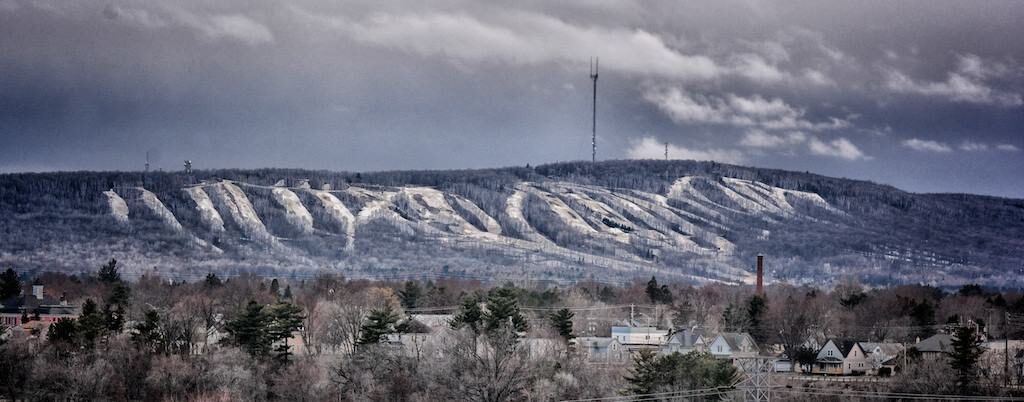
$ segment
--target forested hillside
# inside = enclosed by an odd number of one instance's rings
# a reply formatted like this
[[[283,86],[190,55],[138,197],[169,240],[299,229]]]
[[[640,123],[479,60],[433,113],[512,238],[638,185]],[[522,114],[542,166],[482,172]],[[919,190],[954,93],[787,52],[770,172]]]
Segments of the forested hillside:
[[[214,271],[228,276],[241,272],[288,274],[303,278],[325,269],[352,277],[403,278],[453,277],[490,280],[621,282],[649,275],[696,283],[714,281],[733,283],[750,281],[754,255],[767,255],[769,280],[826,284],[848,275],[867,283],[922,283],[953,287],[965,281],[1021,288],[1024,264],[1024,200],[957,194],[915,194],[869,182],[708,162],[646,161],[575,162],[501,169],[356,173],[282,169],[197,171],[190,175],[180,172],[74,172],[0,175],[0,263],[22,270],[42,269],[78,272],[115,256],[134,272],[155,269],[171,277],[194,278]]]

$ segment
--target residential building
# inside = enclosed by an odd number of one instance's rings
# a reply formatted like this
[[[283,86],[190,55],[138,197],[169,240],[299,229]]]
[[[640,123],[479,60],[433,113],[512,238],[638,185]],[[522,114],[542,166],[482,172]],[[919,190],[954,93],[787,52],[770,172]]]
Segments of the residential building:
[[[712,356],[721,359],[731,359],[747,357],[756,357],[759,353],[759,349],[756,343],[749,333],[743,333],[727,332],[719,335],[709,344],[709,351]]]
[[[860,342],[861,348],[868,356],[868,360],[870,364],[870,368],[866,373],[870,375],[889,376],[896,372],[896,369],[899,364],[899,360],[905,352],[904,346],[898,343],[884,342],[879,343],[873,342]]]
[[[952,336],[948,334],[936,334],[919,342],[915,345],[915,349],[919,352],[923,359],[936,359],[947,355],[953,351],[952,342]]]
[[[576,350],[590,362],[617,363],[625,362],[629,361],[629,352],[615,337],[578,337],[573,340],[576,342]]]
[[[660,352],[664,354],[679,353],[688,353],[694,351],[706,351],[708,347],[704,329],[694,327],[678,331],[670,334],[668,340],[661,348]]]
[[[611,337],[615,339],[629,351],[634,352],[641,350],[659,350],[668,340],[669,334],[669,330],[662,330],[655,327],[649,327],[613,326],[611,329]]]

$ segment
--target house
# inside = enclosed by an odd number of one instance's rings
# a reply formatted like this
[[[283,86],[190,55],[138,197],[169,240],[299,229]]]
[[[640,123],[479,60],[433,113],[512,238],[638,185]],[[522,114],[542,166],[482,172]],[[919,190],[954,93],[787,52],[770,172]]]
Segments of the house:
[[[634,352],[641,350],[657,350],[668,341],[669,334],[669,330],[663,330],[652,327],[613,326],[611,329],[611,337],[615,339],[629,351]]]
[[[841,344],[843,355],[843,375],[866,375],[871,368],[868,354],[863,348],[859,342],[844,342]]]
[[[839,375],[843,375],[843,369],[844,355],[839,345],[832,340],[828,340],[818,351],[815,361],[811,371],[812,374]]]
[[[36,283],[32,287],[31,295],[16,296],[0,301],[0,326],[15,327],[25,324],[23,318],[28,317],[28,321],[40,321],[47,324],[53,323],[62,318],[76,319],[78,315],[77,309],[67,303],[64,297],[58,300],[45,296],[43,284]]]
[[[629,353],[623,345],[615,337],[578,337],[574,339],[576,346],[576,350],[590,362],[618,363],[628,361]]]
[[[756,357],[759,353],[758,347],[749,333],[743,333],[727,332],[719,335],[710,343],[708,349],[714,358],[725,359],[731,359],[747,357]]]
[[[660,348],[660,353],[664,354],[679,353],[685,354],[694,351],[701,351],[706,350],[708,346],[705,337],[705,330],[694,327],[671,333],[666,343]]]
[[[866,373],[870,375],[888,376],[896,372],[900,357],[904,354],[905,350],[903,345],[898,343],[889,343],[861,342],[860,344],[863,351],[868,354],[868,360],[870,364],[870,368]]]
[[[936,359],[947,355],[953,351],[952,342],[952,337],[948,334],[937,334],[920,341],[915,345],[915,349],[919,352],[922,358],[929,359]]]

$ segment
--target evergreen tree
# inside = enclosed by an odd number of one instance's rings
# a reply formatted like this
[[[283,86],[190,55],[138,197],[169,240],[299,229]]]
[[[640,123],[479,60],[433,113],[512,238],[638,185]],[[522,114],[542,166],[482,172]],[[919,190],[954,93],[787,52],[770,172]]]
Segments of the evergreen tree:
[[[706,353],[694,352],[686,354],[675,353],[668,355],[659,356],[649,350],[644,350],[634,360],[634,366],[630,371],[626,378],[629,385],[627,392],[636,395],[641,395],[654,393],[713,388],[731,386],[737,370],[727,361],[717,359]]]
[[[289,300],[293,297],[292,291],[290,285],[286,285],[285,289],[281,298]]]
[[[277,358],[282,361],[287,362],[291,355],[289,346],[287,341],[291,337],[293,333],[301,328],[304,317],[301,308],[293,304],[286,302],[279,302],[269,306],[267,313],[269,320],[267,330],[267,337],[271,343],[280,343],[274,349]]]
[[[935,311],[933,306],[926,300],[922,300],[921,302],[913,306],[910,312],[910,316],[912,320],[913,325],[920,328],[917,331],[917,336],[923,339],[934,335],[936,331],[933,326],[937,324],[935,316]]]
[[[98,279],[102,282],[113,284],[114,283],[121,282],[121,278],[117,264],[117,260],[112,258],[108,263],[102,266],[98,272]]]
[[[488,331],[495,331],[502,327],[511,323],[512,327],[518,332],[524,332],[528,330],[528,324],[524,316],[522,315],[518,305],[518,300],[514,289],[508,288],[499,288],[488,297],[487,308],[483,318]]]
[[[764,343],[765,339],[765,334],[762,328],[762,322],[764,314],[766,310],[766,303],[764,298],[759,295],[754,295],[749,299],[747,309],[747,316],[749,321],[750,333],[757,343]]]
[[[269,292],[278,297],[280,295],[279,291],[280,287],[279,282],[277,278],[273,278],[271,282]]]
[[[203,284],[207,287],[218,287],[223,285],[223,283],[219,277],[214,273],[208,273]]]
[[[962,326],[957,328],[954,334],[951,345],[953,349],[950,355],[950,366],[957,374],[958,388],[965,393],[972,393],[977,390],[978,386],[977,382],[978,376],[978,363],[984,351],[981,340],[973,326]]]
[[[235,319],[226,323],[225,327],[229,335],[226,339],[227,343],[240,347],[254,357],[264,357],[269,353],[271,344],[267,331],[268,318],[263,306],[255,301],[250,301],[243,309]]]
[[[566,342],[576,337],[573,333],[573,321],[574,313],[567,308],[563,308],[550,315],[550,319],[554,328],[556,329],[558,333]]]
[[[420,298],[422,297],[423,291],[417,281],[406,281],[403,288],[398,291],[402,307],[408,309],[412,309],[418,307]]]
[[[31,320],[30,316],[28,315],[28,311],[26,310],[22,310],[21,319],[21,323],[24,324],[30,322]]]
[[[652,303],[658,303],[661,299],[661,289],[655,277],[653,275],[648,282],[646,288],[646,293]]]
[[[0,274],[0,300],[20,295],[22,285],[17,273],[13,269],[9,268]]]
[[[384,307],[385,308],[372,310],[360,330],[360,338],[357,343],[360,345],[370,345],[379,343],[382,336],[395,332],[395,325],[398,320],[398,316],[393,310],[389,304]]]
[[[460,329],[467,326],[475,333],[479,333],[482,328],[482,323],[484,314],[479,304],[479,300],[475,297],[467,297],[462,300],[462,304],[458,313],[455,315],[450,323],[451,327],[455,329]]]
[[[148,310],[145,314],[143,321],[135,326],[134,331],[131,336],[132,340],[142,349],[151,352],[159,351],[163,336],[160,332],[160,317],[157,311],[153,310]]]
[[[49,326],[47,333],[47,340],[50,342],[59,342],[67,344],[73,344],[78,338],[78,326],[76,320],[68,318],[61,318]]]
[[[92,299],[87,299],[82,306],[82,311],[78,319],[78,334],[82,344],[87,347],[92,347],[96,341],[100,340],[106,335],[108,328],[105,320],[96,303]]]

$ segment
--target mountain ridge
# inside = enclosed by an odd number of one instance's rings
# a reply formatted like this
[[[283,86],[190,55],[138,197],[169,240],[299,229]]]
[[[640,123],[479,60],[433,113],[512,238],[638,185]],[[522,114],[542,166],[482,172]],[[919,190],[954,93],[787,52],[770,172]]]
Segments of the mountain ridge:
[[[625,281],[654,274],[667,280],[748,282],[753,255],[767,254],[771,279],[824,285],[851,276],[870,284],[926,283],[944,286],[966,281],[1019,287],[1024,233],[1024,200],[984,195],[907,192],[888,185],[800,172],[693,161],[634,160],[598,162],[564,162],[534,166],[484,169],[360,172],[292,169],[223,169],[192,172],[61,172],[0,175],[0,225],[6,239],[0,245],[0,263],[38,269],[82,270],[111,255],[167,275],[198,275],[207,271],[305,275],[320,271],[336,271],[355,277],[416,275],[508,279]],[[210,206],[199,207],[195,187],[209,198]],[[104,191],[114,192],[125,203],[124,207]],[[212,211],[220,218],[223,231],[218,230]]]

